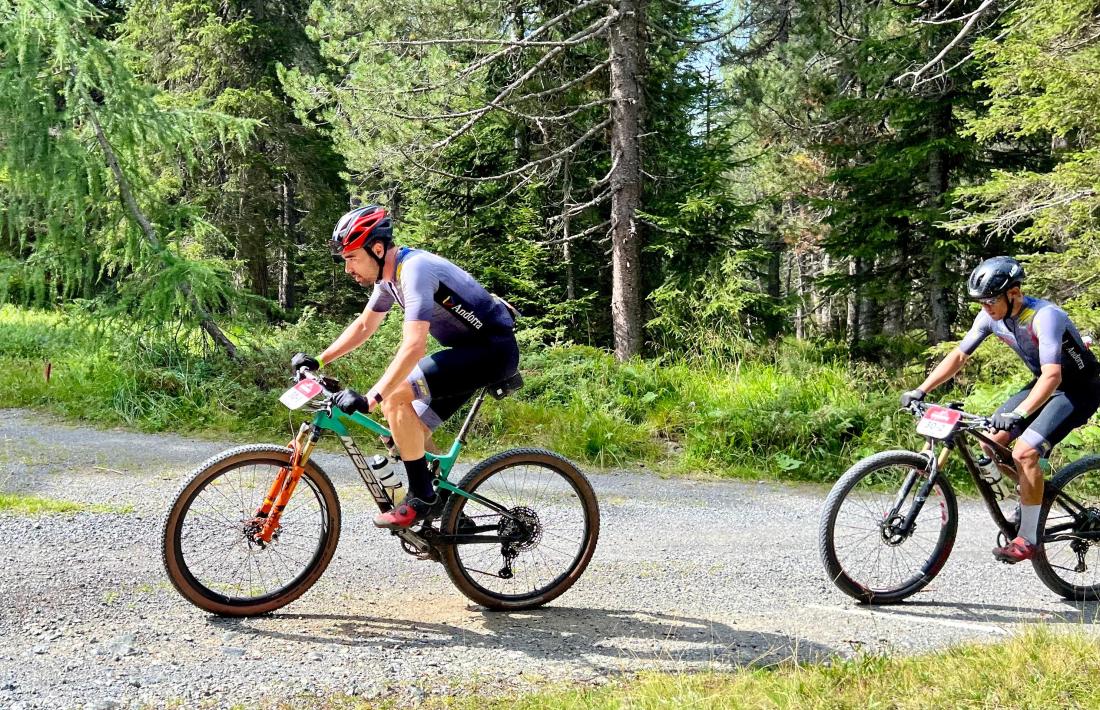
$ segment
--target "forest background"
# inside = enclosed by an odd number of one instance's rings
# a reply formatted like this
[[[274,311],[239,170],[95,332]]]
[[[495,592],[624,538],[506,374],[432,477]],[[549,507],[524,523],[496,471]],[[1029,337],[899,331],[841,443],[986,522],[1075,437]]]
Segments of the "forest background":
[[[527,387],[485,413],[476,435],[482,447],[535,441],[597,466],[637,463],[758,478],[833,479],[860,455],[907,442],[913,424],[895,402],[968,326],[975,309],[961,297],[965,277],[981,258],[1007,252],[1025,261],[1028,292],[1060,302],[1085,332],[1099,326],[1100,3],[1083,0],[871,2],[632,0],[331,0],[324,2],[249,0],[0,0],[0,377],[0,406],[36,406],[103,424],[279,440],[290,424],[278,402],[294,351],[319,352],[363,307],[368,295],[331,263],[326,242],[336,219],[353,204],[382,203],[394,214],[398,241],[449,257],[519,308]],[[1029,378],[1005,346],[987,344],[948,395],[986,412]],[[331,368],[348,385],[367,389],[392,355],[399,332],[393,317],[376,340]],[[1100,448],[1100,430],[1091,425],[1066,440],[1063,457]]]

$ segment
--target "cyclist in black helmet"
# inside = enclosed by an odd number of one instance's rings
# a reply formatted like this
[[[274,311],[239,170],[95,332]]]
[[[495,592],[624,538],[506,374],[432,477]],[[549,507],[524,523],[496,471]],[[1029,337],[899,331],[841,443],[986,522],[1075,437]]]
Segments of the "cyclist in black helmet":
[[[469,274],[448,260],[425,251],[394,245],[391,221],[383,207],[371,205],[348,212],[338,223],[331,238],[332,256],[359,285],[374,289],[365,310],[328,348],[315,358],[299,352],[290,363],[296,372],[302,365],[315,370],[358,348],[376,332],[395,303],[404,310],[403,337],[397,353],[381,378],[364,396],[350,389],[340,392],[333,401],[342,410],[369,412],[380,406],[388,423],[405,466],[409,484],[409,496],[402,505],[375,518],[377,527],[407,528],[426,516],[437,498],[424,452],[432,431],[461,407],[479,389],[510,376],[518,369],[519,351],[514,334],[515,312],[504,300],[489,293]],[[428,334],[446,348],[426,356]]]
[[[995,440],[1004,445],[1014,440],[1013,457],[1020,475],[1019,535],[1006,546],[993,549],[996,558],[1012,564],[1033,557],[1038,536],[1037,525],[1044,484],[1039,461],[1073,430],[1087,422],[1100,406],[1100,366],[1066,313],[1053,303],[1023,294],[1024,268],[1013,258],[1001,256],[985,260],[971,273],[967,286],[968,297],[980,303],[982,308],[964,339],[931,373],[918,388],[901,395],[902,406],[919,399],[955,375],[981,342],[992,333],[1010,346],[1032,371],[1035,379],[1001,406],[994,415]]]

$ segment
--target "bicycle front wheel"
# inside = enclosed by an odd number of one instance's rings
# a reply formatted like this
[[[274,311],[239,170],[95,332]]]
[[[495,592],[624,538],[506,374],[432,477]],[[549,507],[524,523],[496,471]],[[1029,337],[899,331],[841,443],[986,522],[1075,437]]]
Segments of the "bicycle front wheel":
[[[864,603],[875,604],[897,603],[924,588],[941,570],[952,549],[957,529],[957,505],[954,493],[946,479],[939,477],[917,514],[910,529],[903,532],[903,524],[915,504],[919,492],[927,480],[929,464],[924,456],[908,451],[887,451],[865,458],[847,471],[835,485],[828,497],[822,514],[819,540],[821,557],[830,580],[846,594]]]
[[[454,585],[472,601],[493,610],[518,610],[538,607],[558,597],[574,584],[591,560],[598,538],[600,517],[597,499],[588,479],[568,460],[547,450],[523,448],[504,452],[475,465],[462,480],[458,487],[487,499],[508,510],[506,515],[478,501],[452,493],[442,514],[441,529],[446,534],[460,534],[471,529],[510,538],[512,542],[456,544],[443,548],[442,561]]]
[[[256,538],[257,520],[255,516],[279,471],[290,464],[291,449],[272,445],[252,445],[229,450],[207,461],[181,488],[165,518],[162,531],[162,554],[166,571],[174,587],[191,603],[209,612],[229,616],[251,616],[266,613],[290,603],[307,591],[325,570],[335,552],[340,530],[340,509],[334,486],[321,468],[311,459],[279,521],[279,526],[271,542],[262,544]]]
[[[1048,485],[1049,489],[1040,512],[1039,529],[1043,531],[1041,548],[1032,561],[1036,574],[1045,585],[1057,594],[1074,601],[1100,601],[1100,456],[1088,456],[1072,463],[1060,471]]]

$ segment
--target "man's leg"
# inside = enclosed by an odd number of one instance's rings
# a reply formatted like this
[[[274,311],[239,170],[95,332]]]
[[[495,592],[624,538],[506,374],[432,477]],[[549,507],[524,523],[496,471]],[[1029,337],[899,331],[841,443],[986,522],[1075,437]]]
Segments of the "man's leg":
[[[1019,535],[1033,545],[1038,541],[1037,529],[1038,519],[1043,497],[1044,483],[1043,474],[1039,463],[1042,453],[1025,440],[1019,439],[1013,449],[1013,459],[1019,473],[1020,507],[1021,513],[1019,531]]]
[[[1019,479],[1020,501],[1023,506],[1038,506],[1042,503],[1044,487],[1044,477],[1039,463],[1041,456],[1041,452],[1025,441],[1021,439],[1016,442],[1012,452],[1014,462],[1020,475]]]
[[[1007,446],[1011,441],[1013,437],[1012,433],[1005,431],[998,431],[989,436],[990,439],[1002,446]],[[987,456],[991,458],[993,453],[991,447],[990,447],[982,441],[981,447]]]
[[[1012,411],[1022,403],[1030,393],[1033,382],[1013,395],[995,411],[999,413]],[[1019,428],[1011,431],[998,431],[993,433],[989,438],[1002,446],[1007,446],[1012,440],[1017,438],[1022,432],[1025,427],[1021,426]],[[992,451],[986,444],[982,443],[981,446],[986,455],[992,457]]]
[[[403,382],[395,391],[391,392],[381,404],[382,410],[403,459],[410,460],[424,457],[425,449],[425,429],[413,406],[414,394],[410,382]]]
[[[395,390],[390,393],[382,403],[382,409],[396,444],[401,454],[409,485],[408,499],[395,509],[375,516],[375,526],[387,528],[408,528],[426,515],[435,499],[435,493],[432,484],[432,475],[426,462],[424,427],[413,406],[415,395],[410,382],[404,382]]]
[[[1059,442],[1074,428],[1085,422],[1095,409],[1095,404],[1088,406],[1087,402],[1075,402],[1062,391],[1056,391],[1046,403],[1030,418],[1026,428],[1020,435],[1013,449],[1013,459],[1019,474],[1020,504],[1019,534],[1017,538],[1004,547],[994,549],[994,555],[1000,560],[1011,563],[1031,558],[1039,538],[1038,521],[1044,494],[1044,481],[1039,459],[1048,455],[1055,444]]]

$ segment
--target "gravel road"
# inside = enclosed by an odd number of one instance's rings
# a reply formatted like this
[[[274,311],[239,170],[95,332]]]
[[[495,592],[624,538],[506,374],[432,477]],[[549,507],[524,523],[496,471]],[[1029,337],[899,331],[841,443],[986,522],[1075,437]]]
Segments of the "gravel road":
[[[824,580],[815,545],[818,516],[826,491],[821,487],[661,478],[641,470],[590,474],[602,505],[602,538],[588,571],[572,590],[545,609],[522,613],[492,613],[473,606],[453,588],[441,566],[406,556],[393,538],[370,525],[373,505],[346,458],[318,455],[340,491],[345,520],[339,547],[329,570],[302,599],[268,617],[239,620],[214,618],[187,604],[170,585],[161,568],[158,540],[160,518],[178,484],[197,463],[227,447],[228,443],[70,426],[29,411],[0,410],[0,490],[131,508],[133,512],[0,518],[0,707],[122,707],[179,701],[186,706],[262,705],[335,694],[394,699],[411,706],[430,694],[523,691],[551,679],[599,684],[615,673],[645,669],[721,669],[794,657],[806,660],[861,651],[914,652],[968,639],[997,640],[1024,623],[1093,626],[1097,605],[1070,605],[1051,594],[1025,565],[1006,567],[992,561],[993,525],[974,501],[962,501],[958,543],[943,573],[914,602],[872,610],[855,605]]]

